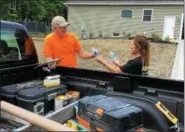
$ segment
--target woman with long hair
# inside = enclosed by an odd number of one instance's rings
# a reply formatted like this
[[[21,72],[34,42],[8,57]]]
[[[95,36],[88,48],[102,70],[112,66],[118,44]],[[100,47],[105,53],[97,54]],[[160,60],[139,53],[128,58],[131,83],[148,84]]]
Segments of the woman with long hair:
[[[109,71],[114,72],[120,73],[121,72],[127,73],[134,74],[138,75],[147,74],[149,65],[150,55],[150,46],[148,41],[146,37],[142,36],[135,36],[132,40],[130,45],[131,51],[131,55],[132,53],[133,58],[126,63],[127,64],[121,65],[119,60],[117,59],[113,61],[115,65],[115,66],[109,63],[104,59],[102,55],[97,56],[96,59],[99,63],[103,64]]]

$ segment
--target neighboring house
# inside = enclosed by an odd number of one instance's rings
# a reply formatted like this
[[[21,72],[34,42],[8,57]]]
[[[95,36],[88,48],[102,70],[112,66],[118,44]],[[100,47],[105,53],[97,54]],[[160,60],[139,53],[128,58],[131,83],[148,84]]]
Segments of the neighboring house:
[[[101,32],[104,37],[112,36],[114,32],[115,33],[136,34],[143,34],[145,31],[150,37],[154,33],[163,38],[168,35],[172,39],[177,39],[181,38],[182,34],[184,5],[184,0],[103,0],[105,1],[99,0],[69,0],[64,3],[68,8],[68,20],[70,24],[70,30],[77,34],[80,38],[82,35],[81,27],[83,27],[85,31],[85,37],[90,37],[90,34],[95,37],[101,35]]]

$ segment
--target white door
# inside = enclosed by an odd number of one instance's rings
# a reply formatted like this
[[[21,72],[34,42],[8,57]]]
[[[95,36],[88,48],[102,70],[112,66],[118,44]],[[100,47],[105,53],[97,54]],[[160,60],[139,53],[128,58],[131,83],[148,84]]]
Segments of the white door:
[[[173,16],[165,16],[164,21],[164,26],[163,35],[163,39],[167,36],[169,36],[170,39],[173,39],[174,37],[175,22],[175,17]]]

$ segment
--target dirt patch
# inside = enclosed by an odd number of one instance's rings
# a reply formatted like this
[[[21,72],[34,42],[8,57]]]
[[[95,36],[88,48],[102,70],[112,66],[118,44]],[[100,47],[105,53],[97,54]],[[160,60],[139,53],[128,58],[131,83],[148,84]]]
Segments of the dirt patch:
[[[170,78],[171,73],[174,61],[177,45],[175,44],[166,44],[154,43],[150,43],[151,47],[150,50],[151,54],[149,75],[151,76],[163,78]],[[131,57],[129,43],[130,45],[130,40],[112,39],[95,39],[91,40],[81,40],[82,45],[85,50],[90,51],[92,47],[95,47],[101,50],[104,56],[107,61],[112,62],[109,56],[109,51],[112,51],[116,53],[123,64],[127,62]],[[104,67],[95,61],[94,59],[90,60],[85,60],[78,57],[78,65],[80,68],[91,69],[103,70],[107,71]],[[43,38],[33,38],[36,46],[39,57],[41,63],[44,59],[42,52]]]

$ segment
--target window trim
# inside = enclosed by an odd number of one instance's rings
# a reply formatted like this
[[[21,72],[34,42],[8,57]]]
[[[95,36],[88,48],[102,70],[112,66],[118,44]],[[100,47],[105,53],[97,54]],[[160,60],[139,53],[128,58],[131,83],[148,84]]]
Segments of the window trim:
[[[130,18],[129,17],[122,17],[122,11],[127,10],[128,10],[132,11],[132,17],[131,18],[133,18],[133,11],[132,9],[122,9],[120,12],[120,18],[124,19],[124,18],[128,19],[126,18]]]
[[[153,8],[145,8],[144,10],[143,8],[142,15],[142,22],[144,23],[148,23],[153,22]],[[146,10],[151,10],[152,11],[151,16],[151,21],[143,21],[144,15],[144,11]]]

